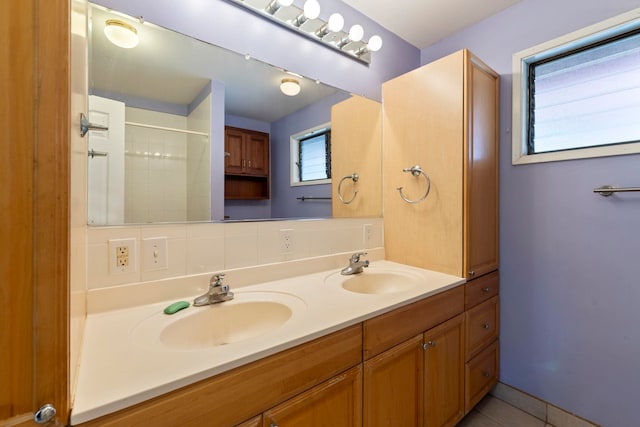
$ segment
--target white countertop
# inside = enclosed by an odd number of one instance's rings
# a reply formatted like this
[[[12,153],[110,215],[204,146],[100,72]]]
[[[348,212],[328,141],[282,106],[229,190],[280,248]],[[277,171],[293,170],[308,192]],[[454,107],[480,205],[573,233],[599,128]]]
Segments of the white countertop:
[[[273,330],[248,340],[196,350],[177,350],[164,347],[156,337],[140,340],[140,324],[159,313],[176,299],[140,306],[91,314],[87,316],[75,399],[70,424],[76,425],[122,409],[223,372],[306,342],[464,283],[463,278],[380,260],[374,261],[364,273],[385,270],[406,271],[421,278],[420,285],[405,291],[383,294],[362,294],[346,291],[333,278],[340,272],[333,270],[304,275],[232,289],[238,302],[254,294],[268,297],[269,293],[283,293],[294,300],[292,317],[285,324]],[[166,323],[181,315],[204,308],[190,306],[172,316],[164,316]],[[198,295],[191,295],[190,302]]]

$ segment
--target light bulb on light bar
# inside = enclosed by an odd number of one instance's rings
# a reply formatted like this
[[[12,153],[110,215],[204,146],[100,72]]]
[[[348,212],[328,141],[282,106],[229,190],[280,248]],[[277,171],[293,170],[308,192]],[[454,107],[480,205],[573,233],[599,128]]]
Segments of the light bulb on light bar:
[[[269,4],[264,8],[265,13],[272,15],[276,13],[281,7],[287,7],[292,5],[293,4],[293,0],[271,0]]]
[[[373,35],[369,40],[367,45],[367,49],[372,52],[375,52],[380,50],[382,46],[382,38],[377,35]]]
[[[344,26],[344,19],[341,14],[338,13],[334,13],[330,15],[328,22],[328,27],[329,31],[334,32],[338,32],[342,30]]]
[[[303,12],[304,16],[308,19],[315,19],[319,17],[320,13],[320,5],[317,0],[306,0],[303,7]]]
[[[340,13],[334,13],[330,15],[328,22],[319,29],[316,33],[319,38],[323,38],[328,34],[332,32],[337,32],[341,31],[344,25],[344,19]]]
[[[354,24],[350,29],[348,35],[350,41],[356,42],[361,41],[364,35],[364,30],[362,26],[358,24]]]

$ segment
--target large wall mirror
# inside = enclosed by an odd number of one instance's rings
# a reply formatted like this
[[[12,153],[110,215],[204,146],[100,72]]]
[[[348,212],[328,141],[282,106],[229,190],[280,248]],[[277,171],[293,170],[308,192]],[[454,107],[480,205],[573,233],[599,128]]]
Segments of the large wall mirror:
[[[88,224],[93,225],[111,225],[172,222],[327,217],[335,216],[336,181],[363,168],[356,162],[366,160],[371,173],[365,182],[346,182],[347,200],[358,190],[356,207],[366,195],[355,185],[381,191],[379,158],[381,139],[379,104],[362,98],[369,106],[362,109],[359,103],[350,104],[356,97],[344,91],[187,36],[90,3],[89,12],[89,121],[109,128],[88,132]],[[331,128],[333,111],[343,118],[339,128],[359,127],[331,137],[331,143],[357,145],[366,137],[363,155],[353,159],[354,163],[333,156],[330,167],[341,175],[333,177],[334,185],[325,180],[315,185],[292,184],[291,159],[296,153],[291,140],[292,136],[304,137],[307,131]],[[247,152],[265,152],[252,145],[252,135],[268,134],[269,144],[266,156],[253,161],[253,165],[266,161],[266,169],[262,172],[249,168],[230,175],[224,168],[235,155],[225,144],[225,129],[252,131],[236,138]],[[126,33],[134,26],[138,41],[136,47],[119,47],[107,38],[106,32]],[[381,202],[375,200],[373,208],[363,211],[341,209],[337,216],[381,216]],[[294,96],[284,95],[280,85],[286,78],[300,92]],[[362,116],[371,104],[378,105],[372,119]],[[239,184],[243,189],[240,196],[230,194]],[[240,167],[246,166],[247,159],[240,156]]]

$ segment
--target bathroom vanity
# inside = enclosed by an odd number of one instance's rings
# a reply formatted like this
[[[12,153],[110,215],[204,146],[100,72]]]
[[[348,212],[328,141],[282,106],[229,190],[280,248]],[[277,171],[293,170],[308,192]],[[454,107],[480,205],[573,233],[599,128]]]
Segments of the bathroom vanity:
[[[77,397],[72,416],[72,425],[132,425],[287,426],[310,425],[371,426],[388,424],[438,426],[455,425],[497,381],[497,311],[497,273],[471,286],[457,277],[377,259],[359,275],[343,276],[332,270],[237,288],[234,300],[207,307],[190,307],[171,316],[160,314],[167,301],[89,315]],[[198,333],[183,332],[183,342],[167,334],[170,328],[208,311],[257,303],[286,305],[292,311],[286,320],[254,335],[248,326],[243,338],[233,332],[220,341],[202,342]],[[254,304],[253,309],[269,321],[272,311]],[[201,328],[224,329],[223,323],[210,322]],[[144,341],[140,333],[160,338]]]

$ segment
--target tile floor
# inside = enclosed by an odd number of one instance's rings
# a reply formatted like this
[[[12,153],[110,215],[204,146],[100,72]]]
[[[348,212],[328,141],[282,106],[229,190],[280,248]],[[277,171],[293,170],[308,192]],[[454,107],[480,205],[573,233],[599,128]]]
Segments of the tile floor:
[[[493,396],[489,395],[477,405],[475,409],[468,414],[463,421],[458,424],[458,427],[555,427],[550,424],[547,424],[543,421]]]
[[[457,427],[598,427],[598,426],[555,407],[502,384],[492,391],[492,395],[487,396],[459,423]],[[496,395],[502,397],[503,399],[496,397]]]

